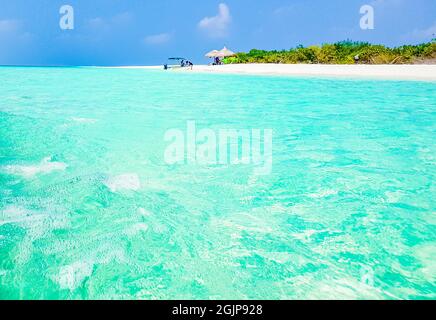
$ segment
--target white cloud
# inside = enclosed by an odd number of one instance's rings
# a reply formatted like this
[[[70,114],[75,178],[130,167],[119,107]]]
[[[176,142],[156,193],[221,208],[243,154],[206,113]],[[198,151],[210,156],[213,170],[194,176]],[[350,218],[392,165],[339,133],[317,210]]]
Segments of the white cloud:
[[[92,18],[87,21],[87,26],[92,29],[97,30],[102,30],[109,31],[109,29],[114,28],[128,27],[129,24],[134,20],[133,15],[129,12],[123,12],[112,17],[106,18],[98,17]]]
[[[4,44],[6,40],[11,40],[11,44],[18,43],[22,41],[27,41],[32,40],[33,36],[30,32],[26,32],[23,27],[23,23],[21,20],[7,19],[5,20],[0,20],[0,38]]]
[[[288,5],[280,7],[279,7],[273,10],[273,14],[279,16],[284,15],[297,11],[297,6],[294,4],[290,4],[292,5]]]
[[[4,32],[5,33],[9,32],[13,32],[17,31],[20,27],[21,23],[19,20],[0,20],[0,32]]]
[[[224,3],[220,3],[218,9],[218,13],[216,16],[203,18],[198,24],[198,27],[206,32],[210,37],[219,38],[227,36],[229,27],[232,19],[230,13],[229,7]]]
[[[19,61],[17,57],[22,56],[24,52],[33,52],[33,42],[35,37],[32,33],[28,32],[24,29],[23,21],[19,20],[11,19],[4,19],[0,21],[0,64],[19,64]]]
[[[88,20],[88,26],[94,29],[99,29],[103,28],[108,27],[108,25],[103,18],[99,17],[97,17]]]
[[[163,33],[159,34],[151,35],[145,37],[144,40],[145,43],[151,45],[159,45],[164,44],[170,41],[172,37],[172,34],[168,33]]]
[[[424,29],[416,29],[406,35],[406,38],[421,41],[429,41],[436,37],[436,21],[435,21],[432,26],[429,27]]]
[[[121,25],[125,25],[131,23],[134,19],[133,14],[129,12],[123,12],[119,14],[118,14],[112,18],[112,21],[116,24]]]

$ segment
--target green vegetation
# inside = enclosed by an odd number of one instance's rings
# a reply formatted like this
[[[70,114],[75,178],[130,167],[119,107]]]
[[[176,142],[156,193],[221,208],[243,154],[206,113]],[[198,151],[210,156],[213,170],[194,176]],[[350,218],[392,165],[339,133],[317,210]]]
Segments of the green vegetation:
[[[322,64],[354,64],[354,56],[359,56],[359,63],[366,64],[399,64],[414,63],[427,60],[436,59],[436,38],[430,42],[417,45],[405,45],[400,47],[392,48],[386,47],[382,45],[375,45],[363,42],[343,41],[333,44],[324,44],[321,46],[311,46],[307,47],[299,46],[290,50],[274,51],[267,51],[254,49],[247,53],[237,53],[235,56],[224,59],[224,63],[228,64],[239,63],[273,63],[294,64],[299,63]]]

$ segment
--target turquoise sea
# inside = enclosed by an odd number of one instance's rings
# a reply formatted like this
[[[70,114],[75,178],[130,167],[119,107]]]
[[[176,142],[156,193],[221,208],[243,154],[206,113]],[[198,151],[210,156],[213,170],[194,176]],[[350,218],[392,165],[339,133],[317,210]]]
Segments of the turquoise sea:
[[[419,299],[436,299],[436,82],[357,80],[164,72],[160,70],[82,68],[6,68],[0,68],[0,299]],[[231,165],[165,164],[164,153],[168,143],[164,139],[165,132],[173,127],[185,130],[188,119],[195,122],[198,128],[273,129],[273,162],[271,175],[255,176],[252,165]]]

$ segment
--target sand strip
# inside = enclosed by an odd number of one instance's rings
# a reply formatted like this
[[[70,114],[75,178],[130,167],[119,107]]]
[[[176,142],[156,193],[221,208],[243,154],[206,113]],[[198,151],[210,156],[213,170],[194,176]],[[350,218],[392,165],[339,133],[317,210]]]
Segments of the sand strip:
[[[212,66],[204,65],[195,65],[191,71],[189,68],[179,68],[166,71],[167,72],[195,72],[212,73],[235,74],[268,75],[295,76],[332,77],[382,79],[407,80],[436,81],[436,65],[332,65],[310,64],[233,64],[231,65]],[[118,68],[141,69],[159,69],[163,70],[163,66],[129,66],[127,67],[118,67]]]
[[[202,65],[194,66],[193,72],[205,72],[237,74],[270,75],[307,76],[343,77],[356,78],[369,78],[386,79],[413,80],[436,81],[436,65],[325,65],[303,64],[232,64],[234,65],[211,66]]]

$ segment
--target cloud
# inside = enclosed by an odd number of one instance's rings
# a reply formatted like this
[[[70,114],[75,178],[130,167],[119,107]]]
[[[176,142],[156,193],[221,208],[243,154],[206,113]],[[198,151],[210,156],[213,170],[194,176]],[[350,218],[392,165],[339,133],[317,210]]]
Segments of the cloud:
[[[32,33],[26,31],[22,20],[8,19],[0,20],[0,64],[20,64],[20,57],[27,54],[35,54],[33,44],[35,37]]]
[[[219,38],[227,36],[229,27],[232,19],[230,13],[229,7],[224,3],[220,3],[218,9],[218,13],[216,16],[203,18],[198,24],[199,28],[204,31],[211,37],[215,38]]]
[[[109,31],[109,29],[114,28],[128,27],[128,26],[134,19],[133,15],[129,12],[124,12],[116,15],[112,17],[106,18],[98,17],[92,18],[87,21],[87,26],[92,29],[95,30],[100,30]]]
[[[108,27],[108,25],[106,21],[104,19],[100,17],[96,17],[88,20],[88,26],[93,29],[99,29]]]
[[[12,20],[0,20],[0,32],[2,33],[17,32],[21,25],[21,22],[18,20],[14,20],[10,19]]]
[[[23,27],[23,23],[21,20],[9,19],[4,20],[0,20],[0,37],[2,41],[6,41],[6,39],[12,40],[12,43],[17,43],[21,41],[26,41],[30,40],[33,36],[30,32],[26,32]]]
[[[435,38],[436,32],[436,21],[435,21],[432,26],[429,27],[424,29],[416,29],[406,35],[406,38],[421,41],[429,41]]]
[[[290,4],[292,5],[288,5],[280,7],[279,7],[273,10],[273,14],[279,16],[288,14],[293,12],[296,11],[297,7],[295,4]]]
[[[113,17],[112,20],[115,24],[121,25],[125,25],[131,23],[134,19],[133,14],[129,12],[123,12]]]
[[[170,41],[172,37],[172,34],[168,33],[162,33],[158,34],[146,36],[144,39],[144,42],[149,45],[159,45],[164,44]]]

